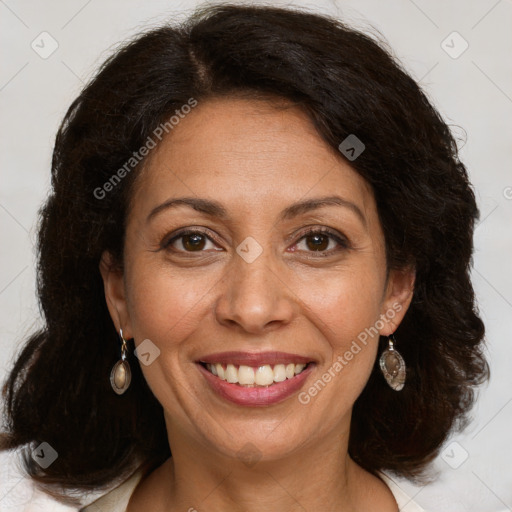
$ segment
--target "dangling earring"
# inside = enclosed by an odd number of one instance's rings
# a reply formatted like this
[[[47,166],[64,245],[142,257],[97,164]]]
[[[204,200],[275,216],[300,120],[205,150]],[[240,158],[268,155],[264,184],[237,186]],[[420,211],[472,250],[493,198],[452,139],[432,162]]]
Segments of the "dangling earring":
[[[398,351],[394,348],[394,344],[396,341],[392,333],[388,338],[388,347],[382,354],[379,361],[381,370],[388,384],[393,390],[398,391],[402,390],[404,386],[406,377],[406,367],[404,359]]]
[[[122,344],[121,347],[121,358],[113,367],[110,376],[110,382],[114,392],[121,396],[129,387],[131,380],[131,371],[130,366],[127,360],[127,346],[126,341],[123,336],[122,329],[120,329],[120,336]]]

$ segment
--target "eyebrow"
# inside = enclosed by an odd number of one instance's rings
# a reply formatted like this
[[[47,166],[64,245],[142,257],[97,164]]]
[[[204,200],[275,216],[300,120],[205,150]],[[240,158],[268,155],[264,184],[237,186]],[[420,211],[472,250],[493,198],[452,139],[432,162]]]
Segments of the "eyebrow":
[[[292,219],[300,215],[328,206],[339,206],[347,208],[353,212],[361,221],[366,227],[366,219],[360,208],[355,204],[339,196],[325,196],[327,197],[314,198],[301,201],[293,204],[284,209],[279,216],[280,221]],[[192,197],[183,197],[168,200],[154,208],[149,214],[146,220],[147,223],[162,211],[181,206],[188,206],[199,212],[212,217],[216,217],[225,220],[229,219],[229,215],[226,209],[217,201]]]

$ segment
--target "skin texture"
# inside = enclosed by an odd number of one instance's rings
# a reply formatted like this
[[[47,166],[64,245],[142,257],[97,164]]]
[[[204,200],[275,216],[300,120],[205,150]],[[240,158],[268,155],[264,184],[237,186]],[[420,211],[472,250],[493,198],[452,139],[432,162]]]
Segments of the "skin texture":
[[[260,408],[238,407],[211,391],[195,362],[203,356],[220,351],[283,351],[307,356],[317,364],[301,390],[307,389],[343,355],[360,333],[380,319],[380,335],[394,333],[410,303],[414,280],[413,270],[387,272],[384,239],[371,189],[346,161],[320,138],[308,117],[296,107],[244,99],[214,99],[199,104],[153,152],[136,184],[127,223],[124,270],[118,270],[106,252],[100,265],[107,301],[114,325],[137,344],[148,338],[162,351],[152,364],[142,367],[147,382],[164,409],[172,458],[142,481],[131,498],[129,510],[185,510],[280,511],[312,510],[363,511],[397,511],[395,500],[384,483],[355,464],[347,454],[351,409],[368,379],[377,354],[377,335],[305,406],[295,395],[280,403]],[[220,201],[228,217],[209,216],[186,206],[162,209],[148,220],[150,213],[165,201],[182,196]],[[352,207],[329,205],[281,221],[280,212],[298,201],[337,195],[356,206],[362,217]],[[208,232],[203,245],[196,251],[184,237],[162,248],[180,228],[200,228]],[[255,239],[264,251],[250,264],[237,254],[236,247],[248,236]],[[315,251],[315,236],[303,237],[308,228],[327,228],[347,243],[341,245],[331,238],[319,238],[322,249]],[[250,442],[260,459],[254,465],[238,453]]]

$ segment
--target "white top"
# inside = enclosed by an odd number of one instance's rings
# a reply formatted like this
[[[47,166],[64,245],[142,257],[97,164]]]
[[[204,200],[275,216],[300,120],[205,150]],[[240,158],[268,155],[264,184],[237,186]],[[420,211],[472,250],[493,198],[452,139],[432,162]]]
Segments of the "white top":
[[[126,512],[130,498],[134,491],[142,476],[142,472],[139,471],[123,483],[98,499],[89,505],[82,509],[82,512],[97,512],[99,509],[102,512]],[[393,494],[398,505],[400,512],[427,512],[417,504],[388,476],[383,473],[379,473],[380,476],[388,486]]]

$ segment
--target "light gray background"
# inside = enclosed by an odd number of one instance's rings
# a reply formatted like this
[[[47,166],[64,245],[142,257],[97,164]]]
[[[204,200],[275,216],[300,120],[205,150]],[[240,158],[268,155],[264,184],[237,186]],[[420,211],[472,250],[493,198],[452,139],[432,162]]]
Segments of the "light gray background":
[[[433,466],[440,474],[436,483],[421,488],[400,481],[402,488],[426,509],[445,512],[456,511],[494,512],[512,510],[512,379],[511,375],[512,337],[512,174],[511,170],[512,94],[512,2],[508,0],[435,1],[417,0],[333,0],[321,2],[272,2],[279,5],[306,5],[314,10],[334,14],[362,30],[379,30],[455,131],[460,142],[462,158],[468,168],[476,191],[482,216],[475,235],[474,280],[480,309],[487,327],[488,352],[492,371],[491,382],[482,388],[470,428],[450,440]],[[37,212],[48,191],[51,154],[56,128],[73,98],[117,44],[141,30],[171,19],[183,19],[197,3],[193,1],[81,0],[26,1],[0,0],[0,33],[2,48],[0,79],[0,107],[3,121],[0,126],[0,197],[1,251],[0,256],[0,376],[3,380],[21,343],[40,321],[35,295],[34,246]],[[19,498],[32,510],[58,510],[50,500],[31,498],[28,483],[20,479],[4,454],[0,459],[0,467],[9,468],[9,483],[0,482],[0,510],[22,510]],[[45,60],[31,48],[33,40],[41,52],[49,50],[51,42],[42,32],[47,31],[58,44],[58,49]],[[467,41],[468,49],[454,59]]]

